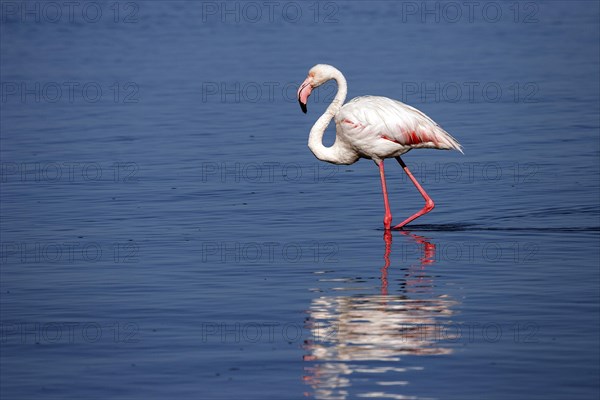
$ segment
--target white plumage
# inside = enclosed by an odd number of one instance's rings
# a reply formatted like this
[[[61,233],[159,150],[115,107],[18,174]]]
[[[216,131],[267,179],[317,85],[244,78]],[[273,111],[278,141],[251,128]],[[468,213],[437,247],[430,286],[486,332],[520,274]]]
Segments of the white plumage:
[[[460,144],[448,133],[430,118],[418,110],[397,100],[379,96],[361,96],[353,99],[342,107],[335,115],[336,131],[344,140],[354,144],[355,148],[364,158],[381,159],[399,156],[414,148],[429,148],[462,151]]]

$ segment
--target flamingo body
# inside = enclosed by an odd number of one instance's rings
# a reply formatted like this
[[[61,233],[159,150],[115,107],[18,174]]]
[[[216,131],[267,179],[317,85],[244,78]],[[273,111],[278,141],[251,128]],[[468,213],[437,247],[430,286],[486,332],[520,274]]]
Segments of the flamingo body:
[[[399,101],[379,96],[361,96],[353,99],[342,107],[337,113],[334,118],[336,125],[336,135],[346,142],[363,158],[372,159],[376,161],[399,156],[415,148],[453,149],[461,151],[460,144],[428,116],[416,109]]]
[[[399,156],[415,148],[428,148],[444,150],[457,150],[462,153],[461,145],[452,136],[426,115],[420,111],[399,101],[379,96],[364,96],[355,98],[344,104],[347,92],[346,80],[340,71],[330,65],[320,64],[311,68],[307,77],[298,89],[297,96],[303,112],[307,112],[307,101],[313,89],[332,79],[337,81],[338,91],[334,99],[325,112],[315,123],[310,131],[308,145],[313,154],[320,160],[335,164],[351,164],[362,158],[371,159],[379,166],[385,209],[384,224],[386,231],[391,228],[392,217],[389,205],[384,170],[384,159],[394,157],[424,198],[426,203],[424,208],[393,228],[398,229],[434,208],[434,203],[409,170]],[[325,130],[333,118],[336,125],[336,140],[330,148],[323,145],[322,140]]]

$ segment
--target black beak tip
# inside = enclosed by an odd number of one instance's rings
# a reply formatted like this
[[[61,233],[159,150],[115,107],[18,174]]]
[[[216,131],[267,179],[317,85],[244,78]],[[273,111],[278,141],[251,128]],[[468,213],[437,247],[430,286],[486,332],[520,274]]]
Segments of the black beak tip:
[[[299,99],[299,103],[302,111],[306,114],[307,112],[307,106],[304,102],[303,104]]]

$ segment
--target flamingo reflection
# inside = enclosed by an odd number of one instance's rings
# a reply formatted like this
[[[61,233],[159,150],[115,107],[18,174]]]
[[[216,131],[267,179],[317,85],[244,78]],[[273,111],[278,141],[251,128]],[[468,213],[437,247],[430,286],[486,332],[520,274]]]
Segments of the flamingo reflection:
[[[449,322],[449,317],[453,315],[451,307],[456,303],[446,296],[435,296],[433,292],[434,284],[433,277],[428,270],[435,262],[435,245],[426,238],[406,231],[398,232],[407,238],[402,242],[403,254],[409,253],[415,260],[403,269],[404,277],[397,288],[392,287],[393,294],[389,294],[389,279],[392,248],[392,233],[388,230],[384,234],[384,264],[381,270],[381,286],[378,294],[361,294],[350,296],[322,296],[313,300],[308,312],[307,327],[313,335],[305,343],[305,361],[314,362],[311,366],[305,367],[304,381],[311,386],[314,392],[305,394],[321,399],[345,399],[350,396],[349,389],[352,385],[351,377],[356,374],[366,373],[370,377],[377,376],[379,386],[405,385],[409,383],[401,379],[382,381],[384,373],[386,378],[410,369],[421,369],[400,363],[402,356],[442,355],[451,353],[453,349],[444,347],[441,327]],[[400,395],[380,391],[360,394],[367,397],[408,398]],[[387,367],[373,367],[366,361],[391,362]]]

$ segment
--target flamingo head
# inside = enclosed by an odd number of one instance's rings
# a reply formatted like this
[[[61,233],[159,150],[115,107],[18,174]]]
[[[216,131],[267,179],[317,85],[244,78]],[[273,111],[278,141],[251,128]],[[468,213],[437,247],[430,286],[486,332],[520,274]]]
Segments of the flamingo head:
[[[335,68],[329,65],[319,64],[311,68],[306,79],[300,86],[297,92],[297,97],[303,112],[307,114],[307,101],[313,89],[332,79]]]

